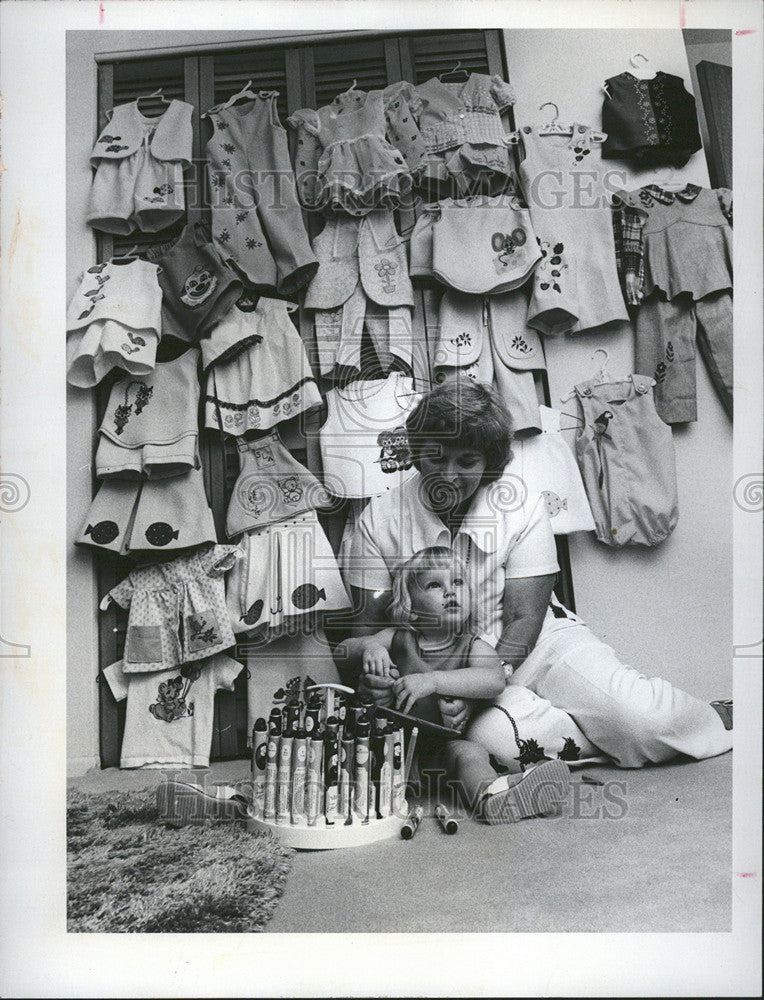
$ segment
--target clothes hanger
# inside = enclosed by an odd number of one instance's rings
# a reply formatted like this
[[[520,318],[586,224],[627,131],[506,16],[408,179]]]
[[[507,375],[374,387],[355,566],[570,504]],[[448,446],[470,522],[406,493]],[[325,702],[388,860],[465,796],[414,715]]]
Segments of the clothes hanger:
[[[461,61],[458,61],[454,67],[450,72],[446,72],[439,74],[438,79],[442,82],[464,82],[469,79],[470,73],[465,69],[461,68]]]
[[[134,245],[132,249],[126,253],[121,254],[112,256],[111,260],[124,260],[137,258],[139,249],[140,249],[139,245]]]
[[[687,185],[682,177],[676,177],[676,169],[670,165],[666,167],[660,168],[658,172],[657,183],[664,191],[678,191],[683,189]],[[664,179],[661,175],[664,170],[668,170],[668,174]]]
[[[545,123],[539,126],[536,131],[539,136],[548,136],[555,135],[572,137],[577,127],[574,123],[561,123],[558,121],[559,115],[559,109],[555,102],[548,101],[539,106],[540,111],[549,106],[555,109],[555,114],[551,121]],[[590,131],[591,142],[603,143],[607,134],[595,130]]]
[[[636,52],[629,58],[629,64],[635,72],[631,74],[640,79],[652,79],[656,74],[648,57],[641,53]],[[643,61],[638,63],[638,59]]]
[[[158,97],[162,103],[169,107],[171,101],[164,96],[162,88],[160,86],[157,90],[150,94],[143,94],[138,97],[136,101],[140,111],[140,101],[149,100]]]
[[[631,375],[618,376],[614,378],[610,374],[607,365],[609,354],[605,349],[600,348],[595,350],[592,356],[593,361],[599,353],[604,354],[604,359],[600,368],[596,371],[591,380],[593,385],[598,386],[608,384],[615,384],[631,380]],[[566,402],[575,396],[575,388],[561,397],[561,402]],[[656,384],[653,380],[652,385]]]
[[[250,79],[241,90],[233,95],[225,102],[221,105],[216,105],[216,110],[222,110],[232,106],[236,101],[244,99],[256,99],[257,96],[252,89],[253,85],[253,81]]]

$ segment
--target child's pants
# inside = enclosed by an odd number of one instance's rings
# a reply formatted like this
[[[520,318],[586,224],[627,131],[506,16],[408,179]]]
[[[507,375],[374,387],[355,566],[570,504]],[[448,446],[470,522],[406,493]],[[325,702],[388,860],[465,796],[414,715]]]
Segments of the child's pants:
[[[696,301],[688,294],[681,294],[668,302],[658,290],[645,298],[638,310],[636,320],[636,372],[654,378],[656,382],[654,393],[657,412],[666,423],[671,424],[697,420],[695,343],[697,331],[697,343],[719,398],[728,416],[732,418],[733,332],[732,292],[728,289],[715,292]]]
[[[510,678],[509,685],[523,685],[569,714],[591,742],[621,767],[636,768],[647,764],[664,762],[679,754],[701,759],[718,755],[732,749],[732,732],[726,730],[714,707],[677,688],[661,678],[648,678],[619,661],[613,649],[601,641],[584,625],[578,624],[556,629],[544,628],[534,650]]]

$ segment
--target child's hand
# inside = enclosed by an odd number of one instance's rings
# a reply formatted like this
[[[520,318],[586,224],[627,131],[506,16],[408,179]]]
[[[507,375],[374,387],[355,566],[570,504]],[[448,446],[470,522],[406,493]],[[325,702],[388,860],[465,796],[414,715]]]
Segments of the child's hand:
[[[396,708],[404,712],[409,712],[417,700],[435,693],[435,685],[432,675],[427,673],[413,673],[400,678],[393,685],[396,701]]]
[[[384,677],[389,677],[391,669],[395,667],[390,658],[389,652],[383,645],[376,643],[370,643],[365,646],[363,651],[362,666],[364,673]]]

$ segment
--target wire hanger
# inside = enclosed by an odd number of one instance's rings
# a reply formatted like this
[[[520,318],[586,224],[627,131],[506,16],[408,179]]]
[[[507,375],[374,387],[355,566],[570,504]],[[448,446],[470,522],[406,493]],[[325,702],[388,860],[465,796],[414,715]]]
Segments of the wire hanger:
[[[458,61],[451,71],[442,73],[438,77],[441,82],[461,82],[469,79],[469,72],[465,69],[460,67],[462,66],[461,61]]]
[[[593,385],[598,386],[608,384],[615,384],[631,380],[631,375],[612,377],[607,367],[609,355],[605,349],[600,348],[595,350],[592,356],[592,360],[596,359],[597,354],[603,354],[604,358],[602,364],[592,377],[591,381]],[[575,396],[575,388],[561,397],[561,402],[565,403]],[[652,385],[656,384],[653,380]]]
[[[655,75],[649,58],[640,52],[635,52],[629,59],[630,66],[636,71],[632,74],[640,79],[652,79]],[[639,63],[637,60],[643,60]]]
[[[140,248],[139,245],[134,245],[132,249],[125,253],[112,256],[112,260],[124,260],[138,257],[137,256]]]
[[[230,97],[226,102],[221,105],[217,106],[217,110],[222,110],[231,106],[239,100],[246,99],[256,99],[257,96],[252,89],[253,85],[253,81],[250,79],[241,90]]]
[[[541,125],[537,129],[538,136],[550,136],[554,135],[565,136],[572,136],[576,130],[584,131],[583,126],[572,123],[561,123],[558,121],[559,117],[559,109],[556,102],[548,101],[539,106],[540,111],[547,107],[553,107],[555,112],[553,119]],[[592,142],[600,143],[604,141],[606,137],[606,133],[591,129],[590,136]]]
[[[158,97],[162,103],[169,107],[171,101],[164,96],[162,87],[150,94],[142,94],[136,99],[139,106],[141,101],[150,100]]]
[[[676,191],[681,190],[685,187],[685,183],[684,179],[677,175],[676,168],[668,164],[668,166],[660,168],[658,172],[657,183],[664,191]],[[664,171],[668,171],[665,177],[662,176]]]

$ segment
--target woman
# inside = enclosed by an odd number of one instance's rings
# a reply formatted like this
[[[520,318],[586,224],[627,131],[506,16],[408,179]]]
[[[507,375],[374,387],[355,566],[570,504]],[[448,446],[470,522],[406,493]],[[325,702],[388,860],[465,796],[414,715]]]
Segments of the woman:
[[[462,378],[451,378],[424,397],[406,422],[416,475],[399,487],[371,501],[359,518],[347,545],[344,575],[358,610],[355,635],[385,626],[394,572],[399,563],[423,548],[449,544],[468,567],[474,589],[484,606],[483,637],[495,647],[505,666],[508,685],[522,685],[571,716],[592,743],[622,768],[666,761],[681,753],[701,760],[731,750],[732,711],[729,703],[706,704],[659,678],[647,678],[619,661],[614,651],[595,636],[577,616],[563,607],[551,593],[558,567],[554,538],[541,495],[519,497],[515,480],[504,475],[507,462],[511,471],[511,420],[491,390]],[[491,707],[474,719],[469,734],[493,750],[512,742],[511,720]],[[380,704],[390,702],[389,678],[368,678],[363,685]],[[462,724],[469,710],[462,701],[442,708],[453,726]],[[501,708],[503,694],[494,703]]]

